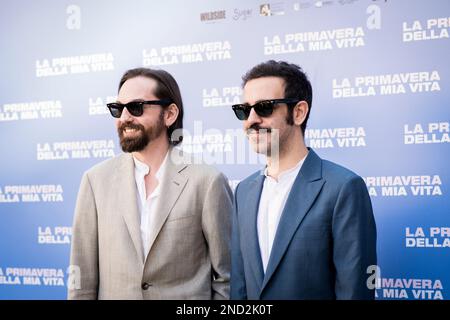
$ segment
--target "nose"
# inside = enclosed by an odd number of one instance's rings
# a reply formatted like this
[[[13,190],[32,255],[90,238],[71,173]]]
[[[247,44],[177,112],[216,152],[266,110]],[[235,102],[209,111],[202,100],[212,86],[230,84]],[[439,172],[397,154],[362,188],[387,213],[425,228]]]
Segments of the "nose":
[[[122,113],[119,119],[121,120],[119,121],[125,122],[131,119],[132,117],[133,116],[129,113],[127,108],[125,106],[122,111]]]
[[[253,124],[258,123],[258,124],[262,122],[262,120],[260,116],[255,112],[254,108],[253,107],[250,111],[249,117],[248,118],[245,122],[247,128],[251,127]]]

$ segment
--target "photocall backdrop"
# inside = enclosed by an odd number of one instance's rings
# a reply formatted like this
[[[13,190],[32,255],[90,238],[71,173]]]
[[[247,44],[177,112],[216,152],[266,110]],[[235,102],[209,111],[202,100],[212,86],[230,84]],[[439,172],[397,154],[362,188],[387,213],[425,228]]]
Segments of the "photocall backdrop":
[[[312,82],[314,97],[305,140],[320,156],[348,167],[364,178],[372,199],[378,234],[377,248],[380,277],[376,282],[377,299],[450,299],[450,223],[449,164],[450,0],[421,0],[239,1],[76,1],[21,1],[5,0],[0,15],[0,151],[0,299],[65,299],[67,282],[73,213],[81,176],[88,168],[121,152],[113,119],[104,104],[116,100],[118,81],[127,69],[141,66],[164,69],[172,73],[179,83],[185,103],[185,139],[181,147],[219,168],[229,179],[232,186],[264,165],[248,146],[235,143],[243,128],[229,106],[241,101],[241,76],[254,65],[272,59],[298,63],[306,72]]]

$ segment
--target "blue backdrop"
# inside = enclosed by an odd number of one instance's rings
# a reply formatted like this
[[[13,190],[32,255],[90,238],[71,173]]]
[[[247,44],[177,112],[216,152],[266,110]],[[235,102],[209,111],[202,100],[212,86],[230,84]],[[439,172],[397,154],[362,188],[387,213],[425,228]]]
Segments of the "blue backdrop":
[[[448,156],[449,150],[450,4],[448,0],[414,0],[246,1],[163,1],[21,1],[5,0],[0,13],[0,57],[2,74],[0,81],[0,299],[65,299],[73,210],[82,173],[96,163],[118,154],[120,149],[113,121],[104,104],[115,99],[119,79],[126,69],[142,66],[162,68],[172,73],[179,83],[184,98],[186,137],[181,148],[200,155],[225,173],[233,186],[263,165],[246,144],[237,143],[242,124],[233,115],[230,105],[240,101],[241,75],[257,63],[270,59],[291,61],[302,66],[312,81],[314,96],[306,141],[320,156],[348,167],[364,177],[372,198],[378,231],[378,253],[381,276],[377,283],[377,299],[450,299],[450,208]]]

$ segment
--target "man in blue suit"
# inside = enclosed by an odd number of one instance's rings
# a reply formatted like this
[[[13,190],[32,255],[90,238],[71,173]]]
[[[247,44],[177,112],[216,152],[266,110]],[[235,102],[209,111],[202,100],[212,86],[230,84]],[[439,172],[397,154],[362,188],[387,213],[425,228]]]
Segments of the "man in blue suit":
[[[264,170],[255,173],[244,180],[237,187],[235,193],[235,210],[233,218],[232,245],[231,299],[374,299],[374,290],[368,287],[368,267],[376,264],[376,228],[370,199],[363,179],[346,168],[322,159],[311,149],[305,146],[304,134],[311,107],[312,97],[312,86],[301,68],[296,65],[272,60],[256,66],[243,76],[244,104],[232,105],[237,118],[243,121],[243,126],[253,150],[266,156],[267,164]]]

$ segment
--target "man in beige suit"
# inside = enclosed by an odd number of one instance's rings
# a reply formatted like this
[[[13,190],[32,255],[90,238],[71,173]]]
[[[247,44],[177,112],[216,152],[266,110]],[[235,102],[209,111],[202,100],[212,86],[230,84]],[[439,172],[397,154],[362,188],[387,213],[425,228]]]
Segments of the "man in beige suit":
[[[117,103],[108,104],[111,114],[115,118],[121,146],[125,153],[96,165],[85,173],[82,179],[75,211],[71,252],[71,268],[79,268],[78,277],[69,287],[68,299],[228,299],[230,259],[229,245],[232,204],[232,194],[225,177],[215,169],[207,165],[195,164],[184,154],[174,146],[182,140],[177,130],[182,128],[183,107],[180,91],[176,82],[170,74],[162,70],[140,68],[127,71],[120,81]]]

